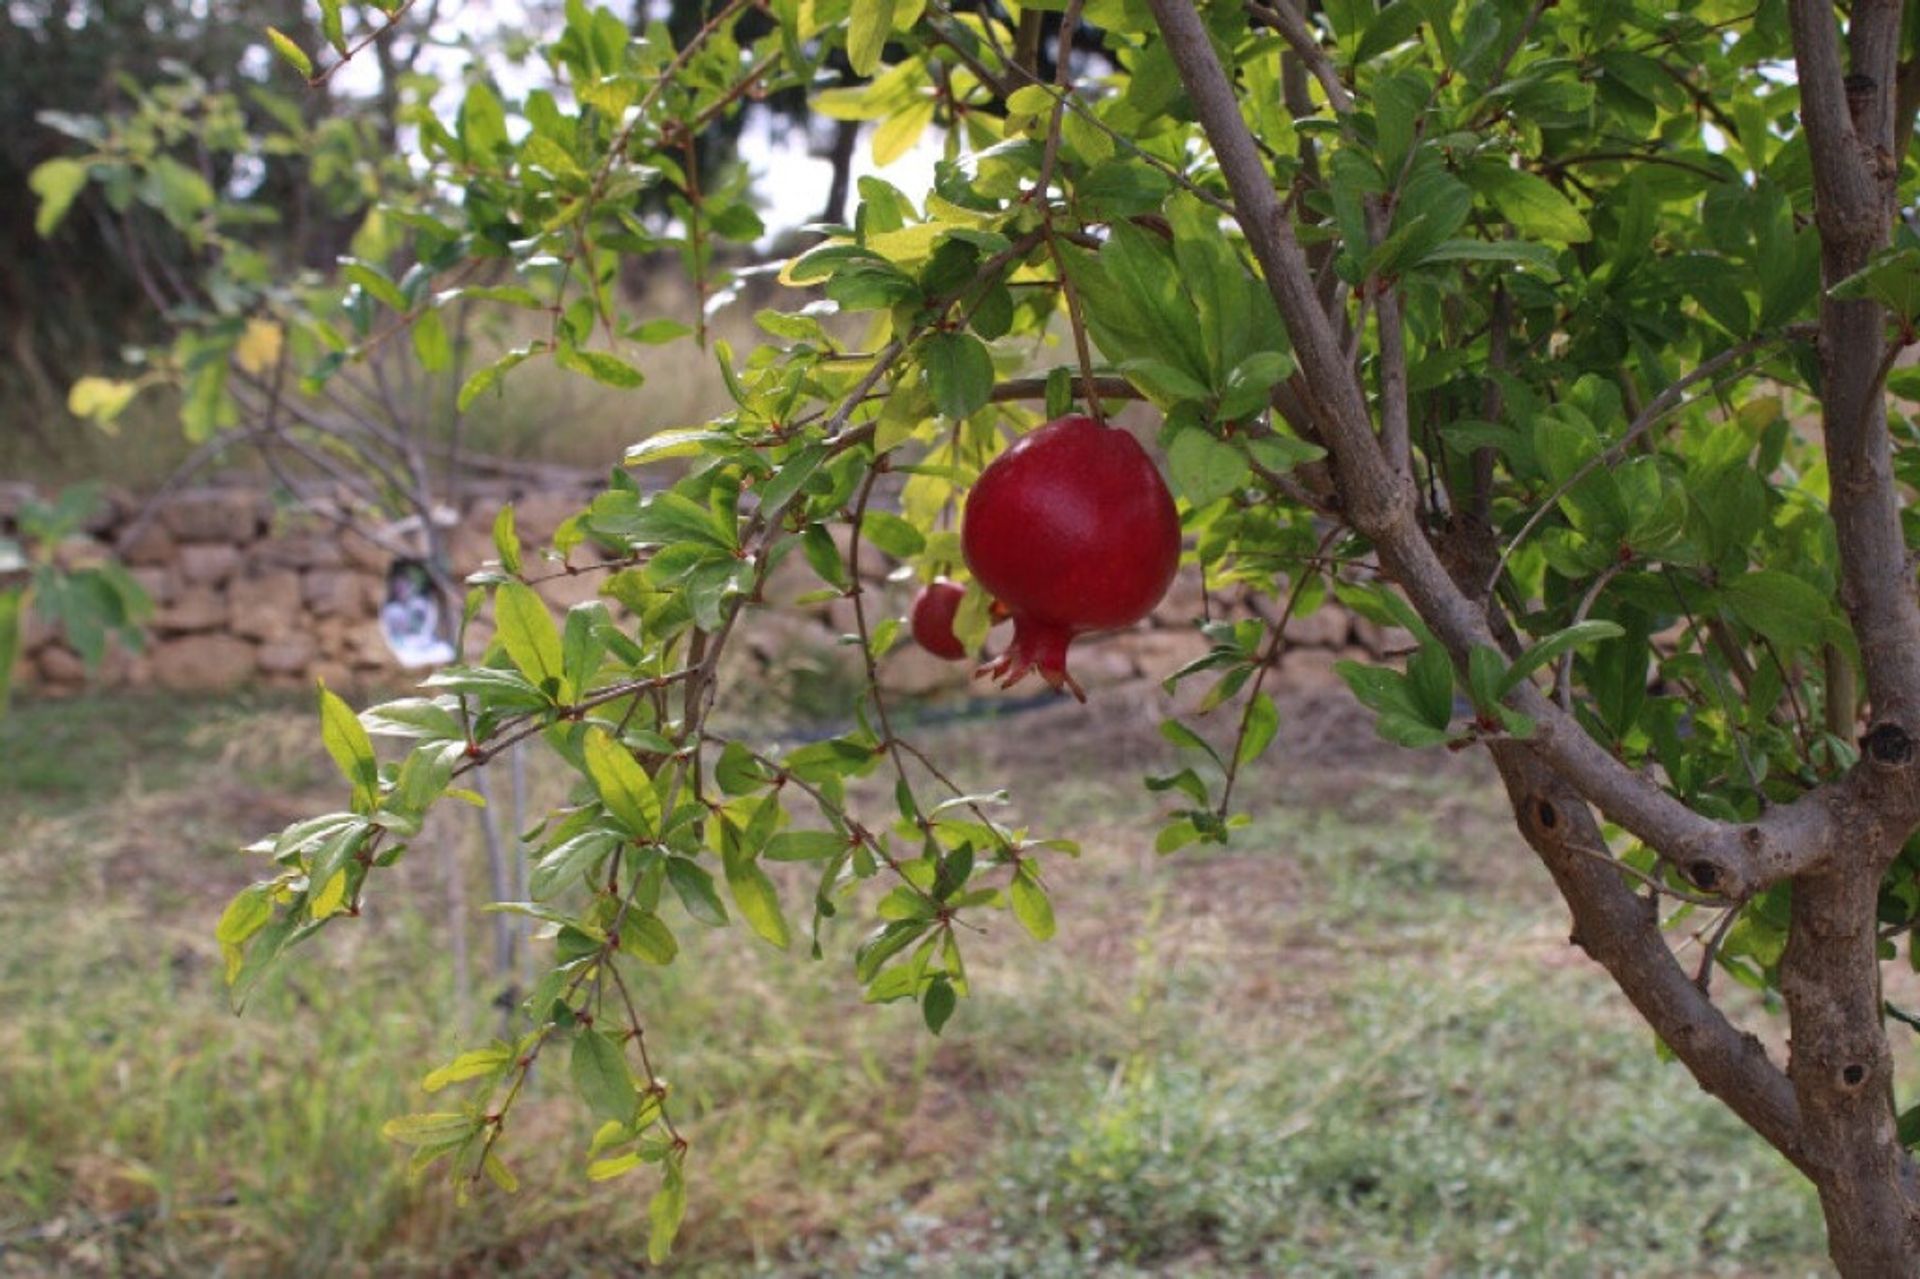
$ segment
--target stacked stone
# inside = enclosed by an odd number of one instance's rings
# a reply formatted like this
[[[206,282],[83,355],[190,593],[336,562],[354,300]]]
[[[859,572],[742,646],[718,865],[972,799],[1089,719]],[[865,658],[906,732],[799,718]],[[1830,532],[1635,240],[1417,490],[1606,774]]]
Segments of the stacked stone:
[[[89,533],[60,548],[62,561],[76,566],[117,554],[156,604],[144,652],[114,651],[92,681],[112,686],[213,690],[251,685],[310,686],[317,677],[342,688],[405,688],[419,677],[397,665],[378,628],[391,554],[352,526],[307,512],[277,510],[264,492],[232,486],[184,492],[164,500],[143,518],[123,499]],[[860,679],[857,651],[841,638],[856,629],[852,602],[842,597],[800,606],[797,598],[820,587],[798,554],[785,558],[766,594],[771,607],[751,612],[741,626],[746,651],[763,669],[802,663]],[[1194,621],[1203,613],[1199,578],[1188,571],[1146,622],[1123,633],[1082,639],[1074,645],[1073,672],[1088,689],[1166,676],[1209,649]],[[1385,630],[1331,603],[1291,623],[1278,681],[1291,687],[1331,685],[1335,661],[1392,659],[1412,643],[1404,632]],[[464,576],[492,558],[491,524],[501,504],[513,499],[531,573],[542,573],[533,553],[586,498],[581,491],[514,495],[505,489],[473,496],[446,535],[454,571]],[[933,696],[991,692],[966,663],[943,662],[903,642],[880,665],[882,684],[900,695]],[[22,682],[47,693],[77,690],[90,679],[80,658],[44,628],[29,622]],[[861,560],[869,626],[904,613],[915,585],[870,548]],[[539,588],[558,613],[596,595],[605,573],[547,576]],[[1250,617],[1247,604],[1214,597],[1215,617]],[[489,634],[483,622],[469,635],[469,656],[481,650]],[[989,645],[1004,643],[1003,627]]]

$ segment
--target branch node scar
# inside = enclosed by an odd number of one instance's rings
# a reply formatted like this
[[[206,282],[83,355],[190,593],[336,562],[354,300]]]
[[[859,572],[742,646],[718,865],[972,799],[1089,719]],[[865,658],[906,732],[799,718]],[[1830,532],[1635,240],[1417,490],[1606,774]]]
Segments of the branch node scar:
[[[1863,754],[1876,763],[1888,766],[1898,766],[1911,763],[1914,753],[1914,744],[1911,737],[1903,727],[1890,721],[1881,721],[1871,726],[1860,741]]]

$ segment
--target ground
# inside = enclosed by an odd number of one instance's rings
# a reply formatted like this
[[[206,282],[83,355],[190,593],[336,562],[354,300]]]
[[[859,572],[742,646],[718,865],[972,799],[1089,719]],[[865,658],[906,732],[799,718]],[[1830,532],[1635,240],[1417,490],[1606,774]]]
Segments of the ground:
[[[1043,946],[1004,922],[970,945],[976,995],[935,1040],[912,1008],[863,1006],[848,967],[857,928],[844,926],[821,964],[675,921],[686,954],[654,992],[649,1037],[692,1139],[691,1210],[669,1274],[1028,1276],[1227,1275],[1800,1275],[1825,1273],[1817,1204],[1790,1168],[1667,1062],[1600,972],[1567,943],[1564,910],[1514,834],[1484,760],[1385,746],[1337,693],[1284,698],[1282,739],[1248,782],[1255,819],[1228,850],[1153,854],[1154,804],[1138,775],[1170,763],[1151,695],[1114,692],[1094,703],[928,726],[916,737],[966,783],[1011,783],[1020,815],[1085,847],[1049,871],[1061,934]],[[640,1274],[648,1181],[586,1182],[587,1116],[538,1085],[505,1146],[523,1189],[461,1210],[438,1177],[410,1184],[403,1154],[377,1135],[385,1117],[426,1106],[416,1080],[460,1045],[448,985],[446,855],[479,860],[464,817],[395,868],[365,918],[331,930],[238,1020],[225,1012],[211,927],[226,896],[259,869],[236,846],[337,798],[307,705],[245,698],[183,703],[107,697],[15,706],[0,731],[0,1274]],[[1777,1039],[1779,1017],[1749,1006],[1741,1013]],[[483,1003],[465,1010],[481,1040],[493,1018]]]

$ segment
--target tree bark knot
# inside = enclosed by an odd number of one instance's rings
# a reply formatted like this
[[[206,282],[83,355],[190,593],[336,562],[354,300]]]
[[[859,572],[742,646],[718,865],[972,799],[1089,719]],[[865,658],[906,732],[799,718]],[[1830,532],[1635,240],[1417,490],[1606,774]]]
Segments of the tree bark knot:
[[[1888,721],[1880,721],[1870,726],[1860,740],[1863,755],[1874,765],[1887,768],[1900,768],[1912,763],[1915,751],[1913,739],[1901,725]]]

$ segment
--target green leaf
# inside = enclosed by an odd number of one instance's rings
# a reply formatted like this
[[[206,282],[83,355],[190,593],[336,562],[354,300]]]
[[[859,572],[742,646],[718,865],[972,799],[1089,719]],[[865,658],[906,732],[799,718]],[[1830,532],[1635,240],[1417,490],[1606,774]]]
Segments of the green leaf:
[[[797,494],[818,469],[828,454],[827,446],[820,442],[808,445],[779,464],[773,478],[758,488],[761,511],[768,512],[781,509]]]
[[[498,383],[508,371],[529,357],[531,350],[512,350],[471,374],[462,385],[457,398],[457,406],[460,411],[465,412],[480,395]]]
[[[386,1121],[381,1130],[382,1136],[389,1140],[416,1146],[462,1139],[480,1129],[478,1117],[458,1112],[413,1113]]]
[[[320,0],[321,16],[321,29],[323,37],[343,57],[347,55],[349,47],[344,34],[341,9],[341,0]]]
[[[564,345],[555,355],[555,361],[560,367],[586,375],[603,384],[622,389],[632,389],[640,386],[646,381],[641,371],[618,357],[604,352],[588,351]]]
[[[378,763],[368,735],[357,716],[346,703],[322,684],[318,686],[323,744],[340,771],[353,787],[352,806],[356,812],[369,813],[378,807],[379,797]]]
[[[652,839],[659,826],[661,815],[660,801],[648,777],[631,753],[600,728],[591,726],[582,738],[582,753],[590,779],[607,810],[632,834],[641,839]]]
[[[623,1049],[613,1038],[602,1031],[587,1029],[579,1032],[575,1037],[570,1059],[570,1074],[575,1089],[593,1113],[606,1119],[623,1123],[632,1119],[638,1104],[638,1095]]]
[[[452,341],[440,313],[436,310],[427,310],[418,316],[413,323],[411,338],[414,349],[424,371],[431,373],[441,372],[451,367],[453,359]]]
[[[631,911],[620,927],[620,949],[653,964],[664,965],[672,963],[677,953],[677,942],[664,922],[655,914],[649,911]]]
[[[1828,598],[1803,579],[1775,570],[1756,570],[1722,585],[1718,596],[1741,622],[1786,649],[1810,648],[1821,640],[1832,611]]]
[[[994,372],[991,356],[985,344],[971,333],[935,333],[922,342],[920,354],[935,408],[942,415],[955,419],[964,418],[986,405],[992,392]]]
[[[724,926],[729,920],[723,901],[716,890],[711,875],[701,866],[689,858],[670,855],[665,862],[667,879],[690,916],[701,923],[715,927]]]
[[[1243,766],[1260,756],[1276,736],[1279,725],[1279,716],[1271,698],[1263,692],[1256,695],[1248,708],[1245,732],[1240,742],[1237,757],[1238,763]]]
[[[666,1162],[664,1182],[650,1200],[648,1212],[650,1227],[648,1254],[650,1264],[660,1265],[667,1259],[685,1214],[687,1198],[684,1177],[678,1159],[673,1157]]]
[[[957,996],[950,981],[943,975],[934,978],[928,986],[922,1001],[923,1018],[930,1032],[938,1036],[957,1006]]]
[[[863,536],[874,545],[896,559],[905,560],[917,555],[925,548],[925,536],[908,521],[889,512],[869,509],[862,517],[860,529]]]
[[[504,110],[498,98],[483,80],[475,79],[470,83],[458,113],[457,122],[457,135],[464,144],[469,162],[485,165],[493,161],[495,151],[511,148]]]
[[[25,592],[21,589],[0,592],[0,713],[4,713],[9,701],[13,670],[18,660],[21,630],[20,621]]]
[[[790,934],[773,883],[749,853],[739,850],[731,840],[723,858],[725,876],[736,905],[755,933],[777,948],[786,949],[790,942]]]
[[[422,1082],[422,1089],[429,1093],[440,1091],[451,1084],[500,1073],[514,1062],[515,1054],[509,1046],[497,1044],[485,1048],[462,1053],[451,1062],[429,1073]]]
[[[1363,64],[1411,38],[1420,27],[1424,19],[1420,8],[1410,0],[1394,0],[1383,8],[1368,25],[1353,56],[1355,64]]]
[[[1475,187],[1488,196],[1499,211],[1524,237],[1564,244],[1585,242],[1591,238],[1591,232],[1584,218],[1570,201],[1549,182],[1531,173],[1501,164],[1476,166],[1470,173]]]
[[[825,860],[849,848],[848,836],[836,831],[782,831],[771,837],[761,855],[765,860],[780,861],[804,861]]]
[[[871,76],[877,67],[885,45],[892,32],[896,0],[854,0],[848,22],[847,55],[853,74],[862,77]]]
[[[274,51],[303,77],[311,79],[313,75],[313,66],[309,57],[296,42],[274,27],[268,26],[265,32]]]
[[[563,700],[568,692],[565,684],[562,647],[558,629],[545,604],[534,590],[518,581],[499,584],[495,598],[495,611],[498,639],[517,669],[532,683],[555,701]]]
[[[42,237],[49,237],[61,222],[87,181],[89,168],[85,162],[68,157],[55,157],[36,166],[29,175],[28,187],[40,199],[34,222],[36,233]]]
[[[1589,619],[1566,628],[1527,650],[1501,678],[1497,686],[1496,702],[1503,700],[1507,694],[1534,671],[1556,660],[1563,654],[1577,647],[1618,637],[1626,633],[1621,626],[1610,621]]]
[[[226,946],[238,946],[258,932],[273,918],[273,907],[269,891],[261,885],[253,885],[237,894],[224,910],[216,926],[215,939]]]
[[[1049,897],[1025,863],[1022,864],[1009,886],[1009,900],[1014,915],[1030,935],[1041,941],[1049,940],[1055,933],[1056,924]]]
[[[1476,709],[1484,713],[1491,713],[1511,685],[1506,684],[1507,665],[1504,657],[1498,649],[1482,644],[1474,647],[1469,654],[1469,690]]]
[[[1251,478],[1250,464],[1240,450],[1199,427],[1187,427],[1176,436],[1168,450],[1168,466],[1176,491],[1196,508],[1205,506],[1242,488]]]
[[[1408,662],[1406,687],[1418,719],[1436,730],[1445,730],[1451,721],[1454,684],[1454,675],[1446,650],[1436,642],[1421,647]]]
[[[502,567],[510,574],[518,575],[521,570],[521,544],[517,534],[515,513],[512,503],[507,503],[497,514],[492,527],[492,540]]]

